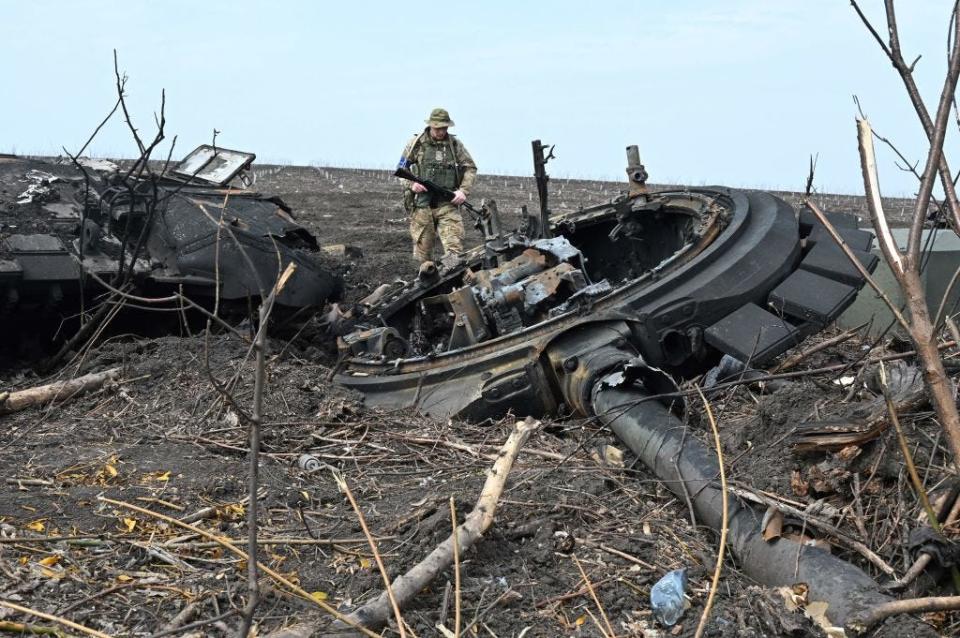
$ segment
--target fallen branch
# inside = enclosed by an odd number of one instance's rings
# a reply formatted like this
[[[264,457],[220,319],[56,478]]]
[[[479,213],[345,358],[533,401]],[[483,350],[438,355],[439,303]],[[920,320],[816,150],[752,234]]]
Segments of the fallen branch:
[[[503,490],[509,473],[520,449],[533,431],[539,427],[539,422],[528,418],[524,421],[519,421],[503,446],[488,476],[476,505],[455,532],[419,563],[392,582],[392,590],[398,605],[402,608],[440,573],[453,564],[453,544],[457,543],[461,553],[467,551],[492,525],[498,501]],[[348,615],[348,619],[356,621],[368,628],[379,628],[385,624],[392,611],[386,591],[376,598]]]
[[[469,549],[492,525],[497,505],[506,483],[506,479],[521,448],[532,432],[539,428],[541,422],[529,418],[519,421],[503,446],[487,478],[474,509],[456,529],[456,535],[452,534],[419,563],[392,582],[391,589],[398,606],[402,609],[438,575],[453,564],[455,542],[461,553]],[[386,590],[377,597],[346,616],[346,620],[368,628],[379,628],[385,625],[393,613]],[[301,623],[270,634],[268,638],[310,638],[318,628],[312,623]],[[341,621],[336,621],[330,636],[347,630],[348,626]]]
[[[66,381],[58,382],[12,392],[0,392],[0,414],[7,414],[59,400],[65,401],[88,391],[99,389],[108,382],[113,381],[120,377],[121,368],[117,367],[96,373],[92,373]]]
[[[841,544],[858,553],[864,558],[890,577],[896,579],[896,571],[878,555],[863,543],[851,537],[832,524],[801,509],[790,505],[778,499],[774,499],[743,486],[735,486],[731,485],[728,490],[733,494],[748,501],[776,508],[805,522],[809,526],[820,530],[833,537]]]
[[[711,426],[715,444],[722,489],[722,512],[721,531],[716,565],[708,597],[695,633],[695,638],[701,638],[706,627],[716,593],[722,569],[727,538],[729,519],[728,488],[725,471],[722,448],[716,420],[709,403],[701,390],[700,397],[704,405],[706,414]]]
[[[859,633],[864,633],[874,626],[889,617],[897,614],[955,610],[960,608],[960,596],[947,596],[943,597],[931,597],[891,601],[874,606],[857,615],[848,625]]]
[[[341,476],[335,473],[334,477],[340,489],[347,497],[357,517],[375,560],[385,586],[385,590],[398,627],[400,638],[406,638],[406,633],[402,616],[391,587],[389,576],[375,541],[374,541],[362,512],[345,479]]]
[[[190,531],[216,543],[244,561],[249,560],[248,555],[227,539],[216,535],[193,525],[186,523],[160,513],[125,502],[99,496],[98,500],[120,507],[126,508],[158,519]],[[339,619],[343,619],[348,626],[355,626],[358,631],[371,638],[379,638],[377,634],[359,626],[329,604],[312,595],[271,568],[262,563],[258,565],[259,569],[268,575],[281,585],[289,592],[319,607],[329,614]]]
[[[84,626],[64,618],[22,606],[12,602],[0,599],[0,607],[6,607],[13,610],[38,617],[70,628],[84,634],[101,638],[111,638],[109,635],[93,629]]]

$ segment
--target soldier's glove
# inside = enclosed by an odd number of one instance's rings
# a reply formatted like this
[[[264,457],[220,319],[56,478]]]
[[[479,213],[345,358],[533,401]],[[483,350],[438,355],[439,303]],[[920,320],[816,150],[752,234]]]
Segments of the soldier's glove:
[[[466,194],[461,190],[459,189],[454,192],[454,196],[451,203],[458,206],[462,204],[466,201]]]
[[[410,189],[415,193],[425,193],[429,189],[423,185],[416,182],[412,182]]]

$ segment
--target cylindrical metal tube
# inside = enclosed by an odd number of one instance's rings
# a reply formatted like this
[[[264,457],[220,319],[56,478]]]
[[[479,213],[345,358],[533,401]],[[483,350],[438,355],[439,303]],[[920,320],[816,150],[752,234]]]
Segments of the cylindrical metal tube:
[[[626,146],[627,167],[626,172],[630,188],[629,193],[634,195],[648,192],[646,182],[648,175],[646,170],[642,163],[637,145]]]
[[[719,467],[715,453],[689,434],[684,438],[684,423],[640,385],[624,381],[622,375],[615,379],[618,386],[605,382],[611,375],[595,383],[592,395],[592,410],[599,420],[610,428],[669,489],[681,498],[685,498],[683,483],[700,521],[719,531],[722,524],[722,491],[719,481]],[[731,495],[728,504],[728,542],[742,569],[748,576],[767,586],[780,586],[803,582],[809,586],[809,601],[826,601],[829,605],[827,614],[832,623],[843,625],[856,613],[870,606],[893,600],[880,592],[878,584],[859,568],[820,549],[801,545],[783,538],[769,542],[763,539],[760,513]],[[913,620],[917,632],[909,635],[933,635],[925,625]]]

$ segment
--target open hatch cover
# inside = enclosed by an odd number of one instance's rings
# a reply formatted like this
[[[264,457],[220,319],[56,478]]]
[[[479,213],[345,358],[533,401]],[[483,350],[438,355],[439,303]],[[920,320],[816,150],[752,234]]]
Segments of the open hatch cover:
[[[199,146],[186,156],[172,171],[179,176],[194,181],[198,180],[220,186],[225,186],[243,170],[249,167],[255,159],[255,154],[211,146],[205,144]]]

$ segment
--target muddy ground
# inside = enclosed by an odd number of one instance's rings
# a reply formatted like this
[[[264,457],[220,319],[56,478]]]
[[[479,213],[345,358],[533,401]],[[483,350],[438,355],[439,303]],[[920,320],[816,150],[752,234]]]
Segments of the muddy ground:
[[[113,636],[147,636],[164,632],[179,614],[180,635],[233,635],[245,600],[245,562],[213,542],[133,505],[245,544],[247,433],[236,412],[250,409],[254,377],[247,344],[225,333],[208,340],[182,327],[178,335],[148,339],[121,333],[80,351],[56,378],[121,366],[123,380],[66,403],[0,417],[3,426],[0,501],[0,600],[47,612]],[[692,524],[685,503],[668,492],[626,451],[620,461],[618,441],[589,421],[546,422],[528,443],[511,475],[492,531],[461,558],[463,635],[508,637],[599,636],[640,636],[693,636],[715,565],[718,535]],[[347,610],[377,594],[383,585],[358,519],[333,478],[341,474],[355,495],[391,575],[407,570],[450,533],[449,497],[461,519],[474,505],[493,455],[508,435],[512,422],[469,424],[372,409],[327,381],[336,358],[332,341],[311,327],[292,339],[272,339],[260,479],[261,562],[335,607]],[[865,544],[899,575],[913,562],[904,544],[920,513],[892,433],[841,454],[794,455],[786,442],[796,424],[849,411],[870,391],[848,392],[835,372],[799,377],[776,391],[744,386],[712,396],[732,482],[802,509],[815,506],[815,517],[840,529],[842,537],[801,521],[788,521],[784,532],[818,539],[880,580],[889,578],[852,548],[851,539]],[[406,222],[395,181],[382,172],[304,167],[260,167],[257,188],[279,193],[326,244],[351,243],[364,253],[345,265],[349,299],[357,299],[381,282],[413,276]],[[787,612],[779,594],[751,582],[727,559],[706,636],[823,636],[824,632],[799,612]],[[903,417],[917,462],[930,489],[950,484],[941,440],[928,412]],[[665,628],[652,619],[649,589],[666,571],[688,568],[690,605],[677,627]],[[255,616],[259,635],[299,621],[327,619],[315,605],[287,596],[264,576],[265,597]],[[438,636],[437,622],[452,624],[454,596],[444,597],[449,571],[419,596],[403,617],[418,636]],[[495,197],[509,227],[519,205],[536,206],[531,179],[510,177],[482,177],[473,198]],[[615,195],[622,185],[556,179],[551,185],[555,210],[597,203]],[[859,361],[871,345],[857,338],[804,359],[794,370]],[[47,381],[27,368],[0,371],[0,387],[13,390]],[[0,607],[0,622],[21,622],[36,630],[54,623]],[[924,618],[945,635],[960,635],[957,616],[933,613]],[[702,405],[690,404],[690,435],[709,441]],[[855,197],[827,201],[828,208],[863,213]],[[319,469],[302,469],[297,459],[308,452],[319,462]],[[229,401],[214,387],[213,378],[230,389]],[[594,601],[580,572],[581,566],[597,596]],[[884,342],[870,354],[887,352]]]

